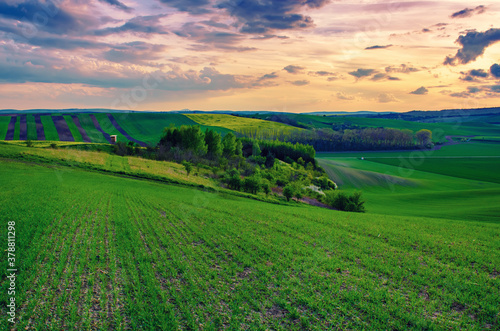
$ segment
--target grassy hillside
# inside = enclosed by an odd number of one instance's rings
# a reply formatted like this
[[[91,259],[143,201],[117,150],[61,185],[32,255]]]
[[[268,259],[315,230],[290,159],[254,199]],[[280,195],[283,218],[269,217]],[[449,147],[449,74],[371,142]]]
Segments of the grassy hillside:
[[[421,152],[322,153],[318,155],[319,162],[325,169],[330,178],[338,183],[341,189],[349,190],[362,190],[366,201],[366,208],[369,213],[434,217],[500,222],[500,208],[498,204],[500,200],[500,179],[497,171],[499,160],[499,145],[473,143],[469,144],[444,146],[441,150]]]
[[[500,326],[498,303],[500,299],[500,232],[499,225],[452,220],[345,213],[305,206],[282,206],[186,188],[86,172],[73,168],[51,167],[1,160],[0,222],[5,229],[8,221],[15,220],[18,276],[16,281],[17,329],[239,329],[319,330],[332,329],[461,329],[474,330],[495,329]],[[1,291],[2,313],[6,317],[7,291]],[[7,329],[7,318],[2,318],[0,328]],[[2,287],[7,287],[6,278],[2,278]],[[1,263],[7,269],[5,258]]]
[[[287,132],[294,130],[298,130],[297,128],[280,123],[251,118],[220,114],[186,114],[187,117],[200,124],[221,127],[242,133],[256,133],[260,131]]]
[[[500,127],[493,124],[485,123],[473,123],[458,121],[451,123],[422,123],[409,121],[390,119],[368,118],[348,116],[324,116],[297,114],[287,114],[280,115],[306,128],[330,128],[334,125],[346,124],[355,125],[362,127],[378,127],[402,129],[408,129],[414,132],[423,129],[428,129],[432,131],[434,140],[439,141],[445,141],[445,135],[477,135],[498,136],[500,132]],[[274,116],[264,114],[252,116],[257,118],[271,120]]]

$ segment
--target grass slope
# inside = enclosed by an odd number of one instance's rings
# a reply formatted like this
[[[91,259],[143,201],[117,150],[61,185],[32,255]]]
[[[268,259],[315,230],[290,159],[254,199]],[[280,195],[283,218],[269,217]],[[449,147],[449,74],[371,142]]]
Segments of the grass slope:
[[[226,128],[238,132],[245,130],[270,131],[287,132],[291,130],[297,130],[297,128],[280,123],[270,121],[266,121],[258,119],[221,114],[186,114],[187,117],[200,124],[210,126],[216,126]]]
[[[460,145],[446,146],[430,155],[416,154],[410,159],[411,152],[365,153],[320,153],[318,160],[330,177],[339,184],[340,188],[349,191],[362,189],[368,213],[435,217],[494,222],[500,222],[500,207],[497,203],[500,199],[500,188],[497,167],[499,157],[449,156],[458,152],[473,154],[478,152],[495,154],[499,151],[480,145],[474,150],[467,144],[466,148]],[[364,160],[359,159],[364,154]]]
[[[49,329],[270,329],[287,330],[310,329],[463,329],[472,330],[495,329],[500,326],[498,303],[500,299],[500,230],[497,224],[345,213],[309,207],[280,206],[234,197],[228,199],[216,194],[185,188],[114,177],[61,167],[52,168],[1,160],[0,167],[6,175],[0,177],[0,221],[5,229],[7,221],[16,220],[17,250],[23,254],[17,265],[19,270],[16,282],[17,328]],[[1,291],[1,314],[6,315],[7,291]],[[2,318],[0,328],[7,329],[7,318]],[[1,285],[5,288],[7,279],[3,277]]]
[[[120,126],[130,135],[136,139],[140,140],[155,146],[159,141],[162,135],[164,128],[173,125],[177,126],[188,125],[198,125],[200,124],[181,114],[159,113],[126,113],[124,114],[112,114]],[[230,131],[230,130],[202,125],[200,126],[203,130],[211,128],[218,132],[224,134]]]

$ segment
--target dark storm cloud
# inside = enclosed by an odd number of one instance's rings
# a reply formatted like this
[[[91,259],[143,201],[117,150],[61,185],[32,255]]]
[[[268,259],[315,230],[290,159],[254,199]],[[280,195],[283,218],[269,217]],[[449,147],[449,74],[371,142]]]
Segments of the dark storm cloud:
[[[241,27],[240,31],[244,33],[265,34],[274,30],[281,30],[307,28],[313,26],[313,21],[311,17],[300,14],[299,12],[303,7],[315,8],[319,8],[330,2],[329,0],[291,0],[287,1],[279,0],[262,1],[256,0],[227,0],[218,4],[216,8],[224,9],[232,16],[238,19]]]
[[[483,4],[472,9],[466,8],[462,10],[458,11],[454,13],[449,17],[453,18],[464,18],[469,17],[475,14],[483,14],[486,8]]]
[[[293,65],[289,65],[283,68],[283,70],[287,71],[289,73],[293,74],[297,74],[301,72],[305,69],[304,67]]]
[[[420,95],[424,95],[428,93],[428,89],[423,86],[421,86],[421,87],[409,93],[411,94]]]
[[[381,49],[385,49],[394,46],[391,44],[389,45],[377,45],[366,47],[365,50]]]
[[[500,41],[500,29],[492,28],[484,32],[470,31],[465,35],[462,35],[455,41],[463,47],[457,51],[456,55],[452,57],[448,56],[443,63],[446,65],[466,64],[475,60],[478,56],[482,55],[487,47],[499,41]]]
[[[349,72],[349,74],[359,79],[359,78],[366,77],[370,76],[375,73],[375,69],[358,69],[355,71]]]
[[[212,12],[210,5],[210,0],[158,0],[162,3],[171,7],[173,7],[180,11],[187,12],[191,14],[196,15],[206,14]]]
[[[127,6],[121,2],[117,0],[98,0],[101,2],[107,3],[118,8],[127,12],[131,12],[132,10],[133,9]]]
[[[169,33],[164,26],[161,25],[159,21],[162,18],[166,17],[168,15],[162,14],[161,15],[147,16],[141,16],[135,17],[130,20],[124,24],[120,26],[116,27],[111,27],[94,31],[94,35],[99,36],[105,36],[113,34],[128,32],[135,34],[147,35],[150,34],[160,34],[164,35]]]
[[[494,77],[499,78],[500,78],[500,65],[498,64],[493,64],[490,68],[490,72]]]

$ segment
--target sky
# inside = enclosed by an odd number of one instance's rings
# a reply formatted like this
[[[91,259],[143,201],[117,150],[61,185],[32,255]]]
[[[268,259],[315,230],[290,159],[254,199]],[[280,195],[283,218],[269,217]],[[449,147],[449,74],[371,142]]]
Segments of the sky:
[[[496,1],[400,1],[366,0],[349,1],[323,0],[143,0],[1,0],[0,5],[0,108],[20,109],[43,108],[102,108],[163,111],[187,109],[196,110],[235,110],[298,112],[331,111],[388,111],[433,110],[500,106],[500,4]]]

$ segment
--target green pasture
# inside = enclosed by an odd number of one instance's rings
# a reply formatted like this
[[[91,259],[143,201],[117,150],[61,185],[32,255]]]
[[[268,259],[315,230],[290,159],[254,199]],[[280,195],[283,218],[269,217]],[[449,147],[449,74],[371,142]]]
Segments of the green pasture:
[[[193,189],[87,172],[74,168],[41,166],[2,159],[0,165],[3,174],[0,178],[0,222],[5,230],[9,221],[15,221],[17,261],[16,298],[16,329],[62,329],[235,330],[321,330],[332,329],[423,330],[460,329],[473,330],[496,329],[500,326],[498,306],[500,299],[500,229],[498,224],[458,220],[348,213],[301,205],[283,206]],[[1,329],[11,328],[6,319],[7,291],[1,291]],[[2,276],[1,287],[7,288],[7,279]],[[6,271],[6,258],[0,263]]]

